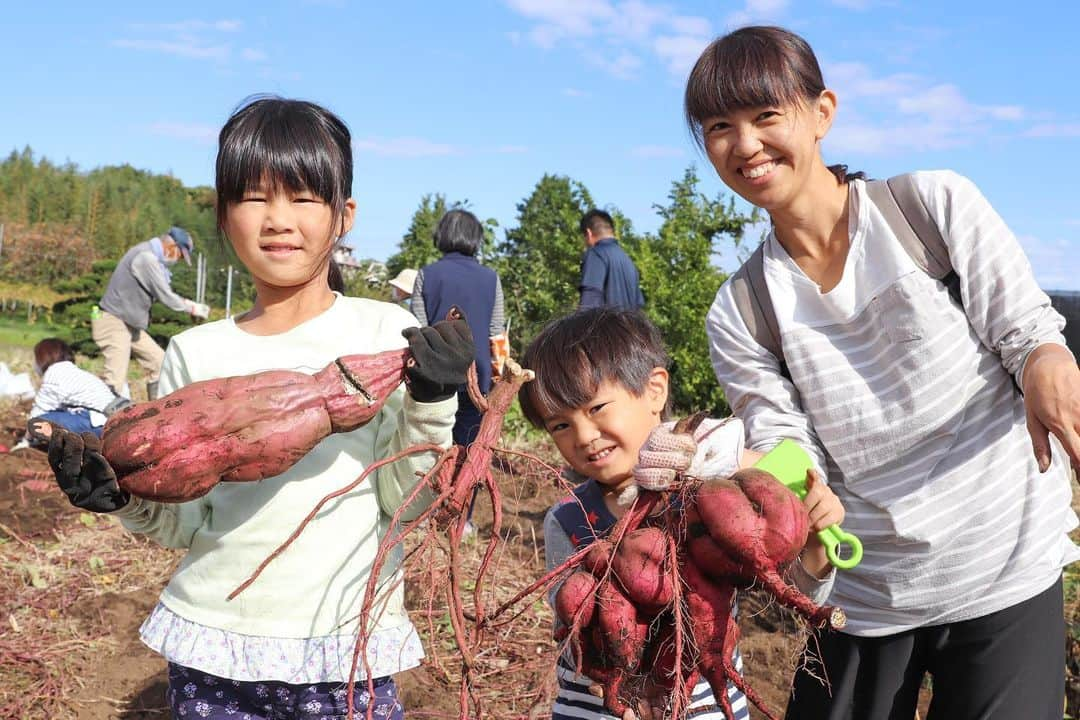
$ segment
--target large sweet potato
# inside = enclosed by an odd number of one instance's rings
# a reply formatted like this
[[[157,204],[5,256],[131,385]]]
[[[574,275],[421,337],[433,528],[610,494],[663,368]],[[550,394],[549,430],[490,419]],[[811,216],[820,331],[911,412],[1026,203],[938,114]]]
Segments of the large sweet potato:
[[[342,357],[314,375],[291,371],[271,371],[194,383],[156,401],[134,405],[112,416],[105,426],[102,452],[115,471],[121,488],[137,496],[164,502],[179,502],[194,499],[208,492],[219,481],[254,481],[283,473],[329,434],[354,430],[373,418],[403,379],[408,352],[404,349],[375,354]]]

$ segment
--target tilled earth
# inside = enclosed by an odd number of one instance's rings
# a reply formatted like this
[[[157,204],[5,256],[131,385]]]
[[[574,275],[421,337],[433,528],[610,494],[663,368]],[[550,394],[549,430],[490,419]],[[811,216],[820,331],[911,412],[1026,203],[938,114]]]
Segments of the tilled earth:
[[[181,554],[128,535],[112,519],[89,516],[71,507],[52,483],[44,453],[24,450],[0,455],[0,717],[16,719],[155,720],[166,718],[164,661],[138,642],[138,629]],[[480,679],[472,690],[483,701],[484,718],[537,720],[547,717],[553,690],[552,671],[556,649],[550,638],[550,610],[536,597],[522,604],[523,611],[479,658]],[[397,676],[410,718],[453,718],[458,714],[458,662],[441,597],[431,602],[432,579],[445,570],[426,560],[409,565],[406,600],[429,654],[425,665]],[[543,573],[542,517],[560,493],[550,475],[517,460],[493,471],[504,493],[506,544],[495,560],[496,599],[505,599]],[[782,715],[792,672],[800,660],[803,634],[796,620],[755,593],[741,599],[742,648],[748,681],[774,710]],[[1070,639],[1070,710],[1076,715],[1080,686],[1072,680],[1080,669],[1080,644]],[[0,419],[0,444],[12,445],[21,425],[18,418]],[[475,519],[481,539],[490,527],[490,504],[480,498]],[[476,568],[483,545],[475,539],[466,545],[465,574]],[[1069,619],[1076,614],[1075,601],[1066,603]],[[765,717],[753,709],[753,718]]]

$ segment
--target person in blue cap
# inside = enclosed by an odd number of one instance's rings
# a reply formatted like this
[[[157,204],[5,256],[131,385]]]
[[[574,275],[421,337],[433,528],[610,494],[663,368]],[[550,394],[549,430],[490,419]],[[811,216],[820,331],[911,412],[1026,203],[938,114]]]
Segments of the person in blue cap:
[[[147,373],[147,394],[151,400],[157,396],[157,384],[164,351],[147,332],[152,304],[157,301],[174,310],[189,313],[196,318],[205,319],[209,312],[209,306],[181,297],[172,290],[170,266],[182,258],[190,265],[193,242],[190,234],[181,227],[173,226],[166,233],[137,244],[124,254],[113,273],[100,303],[100,314],[92,319],[92,337],[104,356],[103,380],[118,394],[125,394],[126,378],[130,359],[133,355]]]

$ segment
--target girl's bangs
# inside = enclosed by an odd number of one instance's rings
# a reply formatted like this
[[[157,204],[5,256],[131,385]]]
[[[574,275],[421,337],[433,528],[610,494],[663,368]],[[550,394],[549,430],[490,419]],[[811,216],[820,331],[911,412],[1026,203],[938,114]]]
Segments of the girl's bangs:
[[[264,122],[244,135],[244,141],[234,144],[232,157],[223,158],[221,193],[226,202],[238,202],[246,192],[262,188],[265,182],[269,191],[311,192],[332,205],[338,200],[336,188],[340,187],[339,172],[327,149],[334,146],[330,138],[319,137],[318,130],[309,123],[290,123],[278,118],[278,122]]]

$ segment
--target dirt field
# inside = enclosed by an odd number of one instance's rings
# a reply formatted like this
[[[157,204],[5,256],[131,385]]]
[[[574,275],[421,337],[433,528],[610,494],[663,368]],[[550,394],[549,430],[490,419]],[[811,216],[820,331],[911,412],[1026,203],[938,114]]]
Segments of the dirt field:
[[[27,450],[0,455],[0,719],[148,720],[166,718],[164,661],[141,645],[136,634],[180,555],[124,533],[115,521],[77,512],[52,484],[43,452]],[[482,660],[483,681],[476,690],[485,702],[484,718],[540,720],[549,716],[554,646],[550,639],[550,614],[542,602],[532,602]],[[440,602],[430,606],[427,589],[435,586],[422,563],[413,563],[407,594],[410,611],[424,638],[429,657],[426,665],[398,676],[410,718],[457,718],[457,678],[446,617]],[[508,542],[498,558],[499,598],[508,597],[543,572],[542,519],[557,492],[548,475],[515,468],[496,472],[504,492]],[[800,653],[800,632],[790,616],[752,596],[742,598],[742,643],[749,681],[775,710],[783,712],[789,680]],[[14,407],[0,422],[0,443],[10,446],[20,428]],[[490,507],[479,504],[477,518],[481,536],[489,525]],[[476,567],[480,545],[473,542],[465,569]]]

